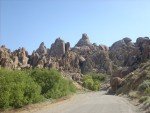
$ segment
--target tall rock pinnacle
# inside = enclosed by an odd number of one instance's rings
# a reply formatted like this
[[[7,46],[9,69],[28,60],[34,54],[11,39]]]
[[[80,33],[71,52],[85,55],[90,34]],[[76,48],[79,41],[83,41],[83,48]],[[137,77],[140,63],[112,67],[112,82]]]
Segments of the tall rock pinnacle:
[[[78,47],[87,46],[91,46],[93,44],[91,44],[88,36],[86,36],[88,35],[84,33],[83,35],[82,33],[82,37],[75,46]]]

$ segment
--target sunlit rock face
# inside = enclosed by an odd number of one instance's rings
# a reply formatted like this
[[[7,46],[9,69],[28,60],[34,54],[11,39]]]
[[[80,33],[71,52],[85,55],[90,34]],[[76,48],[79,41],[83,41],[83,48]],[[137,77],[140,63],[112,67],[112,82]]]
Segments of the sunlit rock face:
[[[90,43],[89,36],[88,38],[87,34],[84,33],[83,35],[82,33],[82,37],[75,46],[76,47],[81,47],[86,46],[91,47],[93,45]]]
[[[61,56],[65,54],[65,43],[62,39],[58,38],[57,38],[53,44],[51,45],[50,54],[52,56]]]
[[[88,35],[84,33],[85,34],[82,34],[81,38],[74,47],[70,48],[70,44],[68,41],[67,43],[60,38],[57,38],[50,48],[46,48],[46,47],[43,42],[39,45],[39,48],[34,51],[30,56],[25,49],[26,48],[20,48],[12,52],[4,46],[4,45],[0,47],[0,66],[3,67],[14,69],[31,68],[55,68],[58,70],[65,72],[76,73],[80,73],[85,74],[90,72],[103,73],[111,74],[113,76],[117,76],[121,78],[125,76],[129,73],[136,69],[140,63],[147,61],[150,57],[150,39],[147,37],[141,37],[137,38],[136,42],[134,44],[130,38],[126,37],[121,40],[114,42],[111,47],[107,47],[106,45],[98,45],[95,43],[92,44],[89,39]]]

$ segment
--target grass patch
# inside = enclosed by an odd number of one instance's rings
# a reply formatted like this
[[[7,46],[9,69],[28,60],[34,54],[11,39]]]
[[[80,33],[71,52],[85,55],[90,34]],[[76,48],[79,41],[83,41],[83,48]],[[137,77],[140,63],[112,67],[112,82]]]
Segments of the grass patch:
[[[142,96],[139,100],[140,103],[142,103],[148,100],[149,97],[147,96]]]
[[[150,80],[146,80],[142,82],[138,87],[138,91],[142,93],[149,94],[150,94]]]

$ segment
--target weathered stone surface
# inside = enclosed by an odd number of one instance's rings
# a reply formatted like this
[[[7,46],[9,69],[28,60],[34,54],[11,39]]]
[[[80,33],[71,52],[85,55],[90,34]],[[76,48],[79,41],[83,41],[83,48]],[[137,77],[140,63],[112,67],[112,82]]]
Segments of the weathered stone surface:
[[[136,44],[138,46],[142,46],[143,43],[146,43],[150,41],[149,37],[139,37],[138,39],[137,37]]]
[[[17,56],[18,58],[18,60],[21,66],[23,65],[27,65],[28,63],[29,58],[28,57],[28,52],[24,49],[26,48],[19,48],[19,49],[14,51],[13,54],[13,56]],[[17,59],[17,58],[16,57],[16,59]]]
[[[5,47],[5,45],[2,45],[0,48],[0,63],[1,67],[9,68],[13,68],[14,67],[13,64],[13,60],[11,58],[11,54],[10,50]]]
[[[130,72],[132,72],[137,69],[140,64],[144,62],[145,62],[150,59],[150,39],[147,37],[139,37],[138,39],[137,37],[136,43],[132,43],[130,38],[125,38],[121,40],[114,43],[110,48],[110,57],[113,64],[113,69],[112,76],[123,78],[127,76]]]
[[[50,56],[55,56],[53,57],[57,56],[61,56],[65,54],[65,42],[59,38],[58,38],[54,41],[56,42],[52,44],[51,47],[50,52]]]
[[[127,44],[132,41],[130,38],[126,37],[123,39],[126,44]]]
[[[34,51],[31,56],[30,59],[30,64],[34,67],[36,67],[38,63],[40,57],[39,54]]]
[[[148,59],[150,59],[150,41],[149,37],[140,37],[136,40],[136,44],[139,48],[140,53],[139,57],[139,61],[140,59],[143,63],[144,62]]]
[[[124,80],[118,77],[112,77],[110,81],[110,84],[112,92],[116,92],[116,90],[122,86],[123,86],[124,82]]]
[[[65,45],[65,52],[69,52],[71,48],[70,47],[70,43],[68,41]]]
[[[75,47],[79,47],[86,46],[91,47],[93,45],[90,43],[89,36],[88,38],[87,34],[83,33],[85,34],[82,34],[82,37],[75,46]]]
[[[134,65],[135,62],[138,62],[136,61],[137,57],[138,53],[139,55],[139,51],[137,47],[133,44],[132,44],[130,39],[129,38],[125,38],[121,40],[114,43],[110,48],[110,57],[113,62],[113,64],[119,66]],[[129,58],[130,60],[131,61],[131,59],[133,59],[135,60],[133,60],[131,63],[130,61],[129,63]],[[136,58],[134,59],[134,57],[135,55]]]
[[[107,51],[109,51],[109,48],[105,45],[101,45],[103,44],[99,45],[100,50]]]
[[[44,44],[44,42],[42,42],[39,47],[36,51],[39,55],[43,55],[47,54],[47,50]]]
[[[105,73],[110,74],[114,77],[124,78],[127,75],[138,67],[140,63],[147,61],[150,57],[150,39],[147,37],[139,37],[136,42],[137,43],[132,43],[131,39],[127,37],[114,43],[110,48],[104,45],[91,44],[87,35],[88,34],[82,34],[82,37],[75,46],[76,47],[71,48],[69,42],[65,43],[64,41],[59,38],[57,38],[53,44],[52,44],[50,49],[46,48],[43,42],[40,44],[39,48],[30,55],[28,55],[28,52],[24,49],[26,48],[20,48],[12,52],[4,46],[0,46],[0,67],[4,67],[13,69],[17,69],[38,68],[54,68],[61,71],[61,72],[76,73],[85,74],[90,72],[101,73]],[[72,75],[72,79],[76,80],[79,79],[77,75]]]

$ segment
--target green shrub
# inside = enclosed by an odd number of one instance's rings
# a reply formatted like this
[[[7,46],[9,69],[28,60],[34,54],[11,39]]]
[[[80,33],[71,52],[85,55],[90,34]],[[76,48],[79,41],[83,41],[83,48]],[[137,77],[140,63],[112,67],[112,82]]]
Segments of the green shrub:
[[[145,93],[148,95],[150,95],[150,87],[148,87],[147,89],[146,87]]]
[[[146,80],[138,86],[138,91],[143,92],[148,88],[150,87],[150,80]]]
[[[94,83],[93,79],[88,79],[84,81],[83,82],[83,86],[88,89],[92,90],[93,89],[93,85]]]
[[[91,90],[98,91],[100,89],[100,85],[101,81],[105,80],[106,76],[105,74],[98,74],[94,73],[90,73],[88,74],[83,76],[83,87],[84,87]]]
[[[100,81],[96,80],[95,80],[93,85],[92,90],[97,91],[100,89]]]
[[[142,103],[148,100],[148,96],[142,96],[139,100],[140,103]]]
[[[30,75],[34,80],[36,82],[41,86],[42,90],[41,94],[45,96],[43,97],[50,98],[57,98],[68,95],[69,94],[75,92],[76,89],[74,85],[70,82],[64,79],[59,72],[53,69],[49,70],[45,69],[36,69],[32,71],[31,71]]]
[[[97,74],[93,73],[88,75],[92,76],[93,80],[97,80],[101,81],[105,80],[106,76],[105,74]]]
[[[13,107],[17,108],[18,107],[22,107],[24,105],[31,103],[33,103],[41,101],[44,98],[40,95],[41,91],[41,87],[38,84],[34,82],[32,78],[30,77],[24,72],[16,70],[15,71],[3,69],[0,69],[0,108],[4,108]]]

